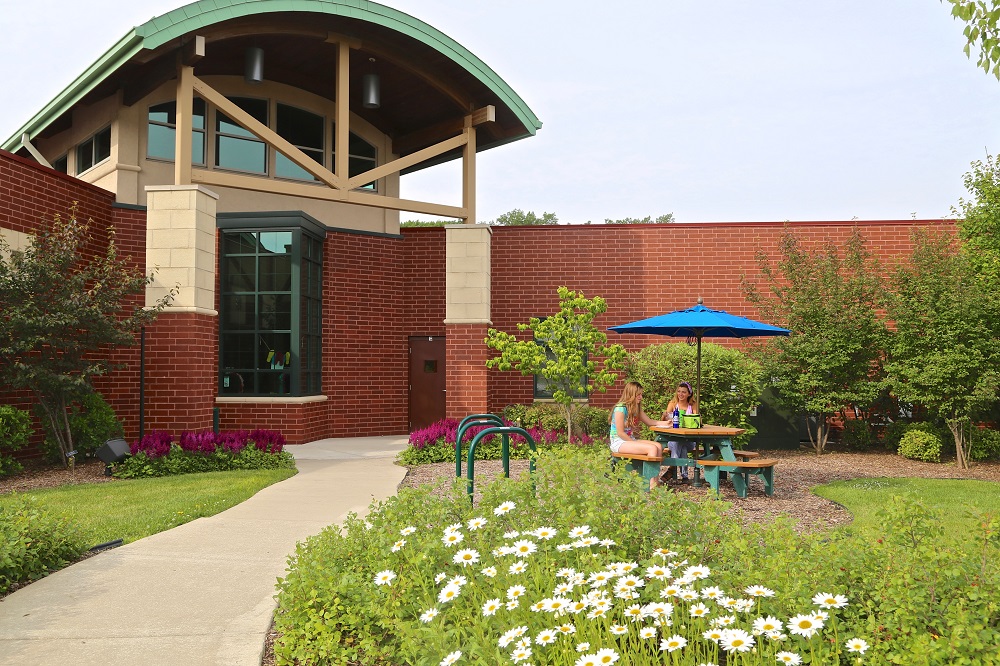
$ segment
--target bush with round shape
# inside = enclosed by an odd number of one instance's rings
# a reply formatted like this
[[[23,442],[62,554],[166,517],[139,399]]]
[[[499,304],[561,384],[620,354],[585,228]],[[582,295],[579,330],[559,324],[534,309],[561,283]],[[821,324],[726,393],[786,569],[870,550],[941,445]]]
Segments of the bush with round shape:
[[[921,430],[914,429],[906,433],[901,439],[898,454],[909,459],[930,462],[940,462],[942,442],[937,435]]]

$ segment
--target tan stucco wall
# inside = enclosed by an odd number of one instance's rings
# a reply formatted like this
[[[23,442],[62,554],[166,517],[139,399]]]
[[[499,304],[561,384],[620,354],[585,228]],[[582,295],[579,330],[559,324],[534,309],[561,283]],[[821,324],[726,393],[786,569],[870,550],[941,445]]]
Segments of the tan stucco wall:
[[[491,246],[492,228],[488,225],[458,225],[446,225],[446,324],[491,324]]]

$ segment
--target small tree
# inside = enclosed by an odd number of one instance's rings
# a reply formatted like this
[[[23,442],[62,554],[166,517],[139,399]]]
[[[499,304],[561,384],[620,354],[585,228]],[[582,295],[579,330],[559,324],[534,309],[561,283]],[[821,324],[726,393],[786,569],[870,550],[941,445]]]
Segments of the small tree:
[[[816,424],[808,429],[810,441],[817,454],[824,452],[829,434],[826,418],[835,413],[843,414],[850,405],[868,407],[878,398],[883,386],[882,364],[887,336],[885,324],[876,316],[882,283],[874,257],[867,251],[859,231],[856,227],[847,242],[842,257],[837,245],[830,241],[821,250],[809,251],[793,233],[786,233],[779,242],[780,257],[774,268],[764,252],[758,252],[757,260],[766,292],[744,276],[740,280],[745,294],[768,321],[792,330],[791,336],[771,338],[764,348],[770,352],[762,360],[782,403],[814,418]]]
[[[488,347],[499,352],[499,356],[487,361],[486,367],[503,371],[518,370],[524,375],[541,375],[553,390],[553,399],[563,407],[566,415],[568,440],[571,440],[573,402],[580,394],[581,388],[585,387],[588,394],[596,390],[603,392],[616,381],[618,376],[614,371],[625,367],[627,352],[621,344],[607,345],[607,336],[593,325],[593,320],[608,309],[602,297],[587,299],[582,292],[575,292],[561,286],[558,290],[560,310],[547,318],[531,318],[528,324],[518,324],[518,331],[532,331],[534,337],[530,340],[520,340],[514,335],[490,328],[485,342]],[[594,361],[598,357],[603,357],[603,362]]]
[[[36,397],[56,439],[65,464],[66,454],[74,448],[67,409],[91,390],[91,378],[107,373],[113,367],[110,358],[112,348],[132,345],[139,327],[149,322],[173,299],[174,290],[150,308],[144,308],[139,299],[152,279],[118,254],[113,227],[108,227],[106,244],[90,236],[89,225],[77,222],[75,205],[65,219],[57,214],[51,222],[43,225],[25,250],[14,250],[0,234],[0,355],[5,359],[4,384],[15,390],[30,390]]]
[[[515,209],[497,217],[491,224],[503,226],[525,226],[554,225],[558,224],[558,219],[555,213],[544,212],[540,218],[532,211],[525,212],[520,209]]]
[[[986,292],[1000,290],[1000,164],[994,156],[987,155],[986,160],[972,162],[970,171],[964,175],[963,182],[970,195],[970,199],[960,198],[958,207],[953,207],[952,212],[959,220],[958,227],[963,243],[962,249]]]
[[[983,288],[965,254],[960,251],[954,238],[944,235],[931,235],[919,230],[914,233],[914,248],[910,264],[899,268],[894,278],[894,297],[888,310],[897,327],[887,371],[894,393],[903,400],[924,405],[932,412],[943,418],[954,438],[958,467],[968,468],[970,449],[966,446],[964,425],[973,417],[996,402],[1000,388],[1000,372],[996,369],[1000,358],[1000,342],[996,326],[997,298],[994,293]]]

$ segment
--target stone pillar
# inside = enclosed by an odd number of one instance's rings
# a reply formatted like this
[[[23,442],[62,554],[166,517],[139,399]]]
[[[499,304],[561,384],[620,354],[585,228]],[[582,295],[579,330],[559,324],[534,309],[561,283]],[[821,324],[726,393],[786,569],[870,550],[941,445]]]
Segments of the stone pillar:
[[[488,387],[486,361],[490,355],[483,341],[491,323],[491,242],[492,230],[489,225],[462,225],[446,225],[446,384],[447,388],[446,417],[459,419],[473,413],[485,413],[487,409]]]
[[[154,280],[146,289],[146,304],[150,305],[174,287],[179,290],[173,301],[146,330],[146,394],[145,417],[146,431],[164,429],[178,436],[182,430],[199,430],[212,428],[212,412],[217,394],[218,358],[218,313],[215,307],[215,281],[218,262],[216,254],[216,194],[199,185],[147,186],[146,272],[155,272]]]

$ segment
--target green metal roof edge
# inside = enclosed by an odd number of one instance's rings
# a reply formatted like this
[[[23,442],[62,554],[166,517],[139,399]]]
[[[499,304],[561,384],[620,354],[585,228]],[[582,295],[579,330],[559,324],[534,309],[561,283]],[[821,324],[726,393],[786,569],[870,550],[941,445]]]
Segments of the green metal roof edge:
[[[60,93],[4,142],[0,148],[13,152],[20,148],[22,134],[27,133],[32,138],[105,79],[109,74],[117,69],[142,48],[142,37],[133,29],[106,52]]]
[[[13,152],[19,148],[22,134],[26,132],[33,137],[141,49],[153,49],[175,38],[203,27],[233,18],[257,14],[289,11],[324,13],[362,20],[395,30],[430,46],[460,65],[505,101],[531,136],[543,125],[523,100],[484,62],[445,34],[416,18],[383,5],[365,0],[201,0],[154,18],[131,31],[4,143],[2,148]]]

